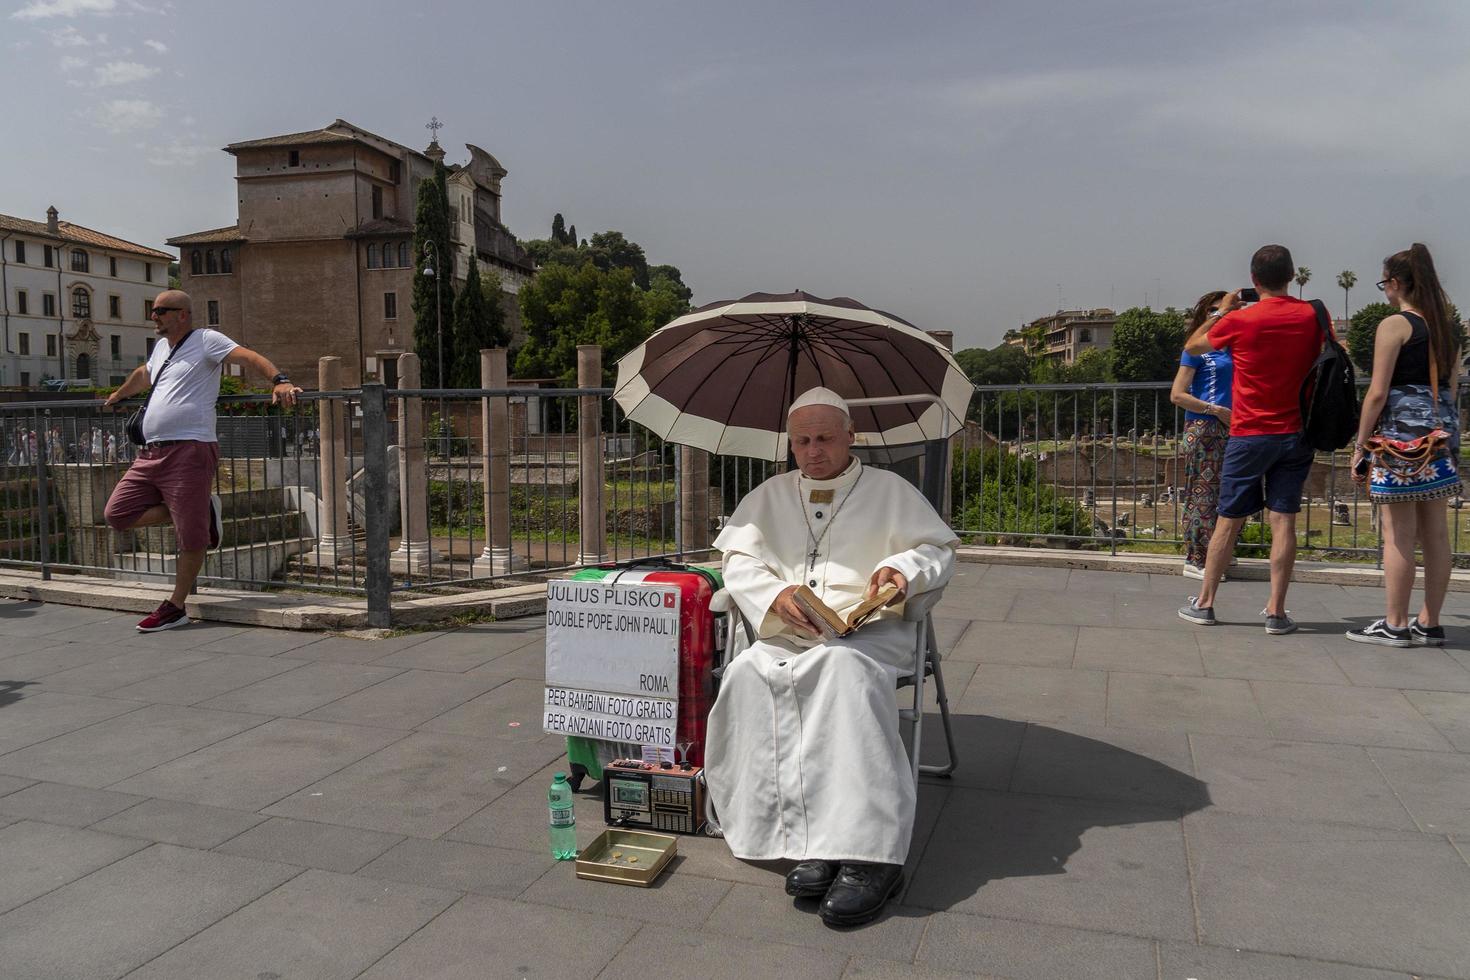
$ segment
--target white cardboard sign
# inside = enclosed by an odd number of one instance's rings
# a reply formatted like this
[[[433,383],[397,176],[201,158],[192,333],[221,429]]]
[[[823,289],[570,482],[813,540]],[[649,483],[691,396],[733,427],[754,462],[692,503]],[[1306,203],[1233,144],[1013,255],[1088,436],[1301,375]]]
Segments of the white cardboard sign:
[[[677,729],[680,591],[677,586],[636,582],[613,583],[561,580],[547,583],[546,686],[543,728],[546,732],[673,748]]]

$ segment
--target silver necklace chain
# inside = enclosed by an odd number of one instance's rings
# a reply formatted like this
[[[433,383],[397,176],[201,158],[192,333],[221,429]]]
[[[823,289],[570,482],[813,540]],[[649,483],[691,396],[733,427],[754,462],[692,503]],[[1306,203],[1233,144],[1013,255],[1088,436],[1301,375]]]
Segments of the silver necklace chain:
[[[866,471],[863,468],[838,505],[834,509],[827,525],[819,536],[812,526],[810,518],[807,513],[807,501],[802,493],[800,481],[806,477],[799,477],[798,484],[799,503],[812,547],[807,556],[809,560],[809,572],[814,572],[816,559],[822,542],[830,531],[842,509],[852,496]]]

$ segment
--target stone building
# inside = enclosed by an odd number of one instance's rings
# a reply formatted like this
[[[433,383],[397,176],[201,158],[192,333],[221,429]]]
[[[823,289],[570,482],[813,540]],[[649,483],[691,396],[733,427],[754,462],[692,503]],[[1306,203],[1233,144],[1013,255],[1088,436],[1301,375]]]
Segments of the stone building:
[[[36,387],[46,379],[64,379],[99,386],[118,385],[152,350],[154,331],[148,316],[154,296],[167,286],[169,254],[66,221],[51,207],[44,222],[0,214],[0,386]]]
[[[238,217],[236,224],[168,239],[180,250],[181,284],[194,300],[196,322],[215,326],[242,344],[261,350],[300,384],[315,386],[317,358],[333,354],[343,358],[344,384],[356,387],[366,376],[396,383],[396,356],[412,346],[413,219],[419,182],[432,175],[434,162],[445,156],[436,140],[421,153],[338,119],[321,129],[234,143],[224,149],[236,158]],[[513,329],[520,323],[514,295],[535,268],[501,220],[501,182],[507,172],[490,153],[468,144],[469,163],[448,165],[453,275],[462,282],[472,251],[481,267],[492,267],[501,278],[509,324]]]
[[[1090,349],[1106,349],[1111,347],[1116,316],[1112,309],[1099,308],[1087,310],[1065,310],[1033,321],[1017,331],[1008,331],[1004,339],[1007,344],[1025,347],[1029,354],[1048,360],[1058,360],[1071,365],[1083,351]]]

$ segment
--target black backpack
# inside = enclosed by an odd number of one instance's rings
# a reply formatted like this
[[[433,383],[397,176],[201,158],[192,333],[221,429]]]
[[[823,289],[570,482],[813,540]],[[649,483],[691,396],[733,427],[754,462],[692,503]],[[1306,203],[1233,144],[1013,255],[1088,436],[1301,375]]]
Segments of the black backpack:
[[[1360,420],[1354,368],[1348,354],[1332,333],[1330,315],[1322,301],[1314,300],[1311,304],[1315,309],[1319,326],[1324,334],[1324,346],[1303,382],[1300,391],[1300,405],[1303,422],[1303,441],[1316,451],[1334,451],[1344,448],[1355,438]]]

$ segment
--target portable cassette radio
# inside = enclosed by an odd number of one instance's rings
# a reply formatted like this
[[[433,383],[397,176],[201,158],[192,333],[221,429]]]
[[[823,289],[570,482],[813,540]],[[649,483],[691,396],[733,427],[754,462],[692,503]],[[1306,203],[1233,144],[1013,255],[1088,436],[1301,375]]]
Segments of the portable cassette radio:
[[[643,828],[659,831],[691,834],[698,833],[705,825],[705,787],[702,768],[688,763],[651,763],[630,759],[617,759],[603,768],[604,816],[608,826]]]

